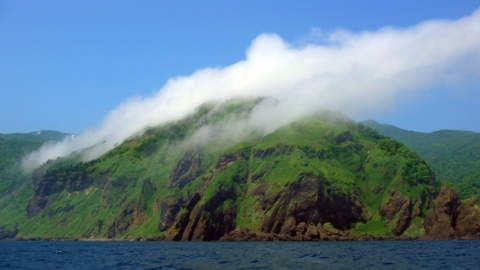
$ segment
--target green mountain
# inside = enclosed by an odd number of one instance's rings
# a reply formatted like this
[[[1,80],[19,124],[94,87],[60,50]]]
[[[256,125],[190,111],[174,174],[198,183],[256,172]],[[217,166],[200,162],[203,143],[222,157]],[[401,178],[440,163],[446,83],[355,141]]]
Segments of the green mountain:
[[[61,132],[48,130],[41,130],[41,131],[26,133],[16,133],[4,134],[0,134],[0,138],[9,139],[16,139],[24,141],[30,141],[43,143],[49,141],[59,141],[63,140],[66,136],[70,136],[72,134],[66,134]]]
[[[191,115],[179,121],[147,129],[142,136],[132,137],[97,159],[87,162],[78,162],[75,156],[49,161],[34,172],[28,183],[1,197],[0,202],[0,237],[7,238],[90,238],[192,240],[265,240],[330,240],[374,239],[387,237],[477,237],[475,225],[468,226],[477,215],[474,200],[462,204],[454,195],[455,191],[445,186],[441,187],[427,163],[408,147],[338,113],[320,112],[281,127],[265,136],[259,130],[243,128],[241,135],[232,131],[240,123],[247,123],[253,109],[261,104],[263,98],[252,100],[234,99],[221,104],[212,103],[201,106]],[[454,208],[444,212],[442,206],[454,204]],[[444,200],[435,200],[439,193]],[[459,215],[460,209],[468,209]]]
[[[475,194],[480,199],[480,133],[467,131],[443,130],[430,133],[424,133],[404,130],[391,125],[381,124],[371,120],[362,122],[366,125],[377,130],[381,134],[401,142],[415,150],[424,159],[425,159],[436,175],[436,179],[442,182],[453,183],[459,193],[461,198],[468,198]]]
[[[40,132],[5,134],[0,134],[0,195],[9,193],[16,189],[20,185],[24,182],[25,175],[21,171],[19,162],[24,155],[37,149],[44,143],[52,140],[57,141],[61,140],[69,135],[67,134],[55,131],[38,131]]]

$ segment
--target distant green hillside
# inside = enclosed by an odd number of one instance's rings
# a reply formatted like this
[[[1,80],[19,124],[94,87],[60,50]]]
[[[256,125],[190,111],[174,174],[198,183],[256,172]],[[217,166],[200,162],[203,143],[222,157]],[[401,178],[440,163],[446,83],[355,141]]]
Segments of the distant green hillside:
[[[1,195],[4,194],[10,193],[25,183],[30,176],[26,176],[21,172],[20,163],[21,158],[27,154],[39,148],[43,143],[51,140],[56,141],[63,139],[67,134],[55,131],[38,131],[40,132],[4,134],[0,134],[0,196],[0,201],[3,199]]]
[[[41,143],[52,140],[55,141],[59,141],[64,139],[65,137],[70,135],[71,134],[66,134],[61,132],[48,130],[41,130],[41,131],[26,133],[16,133],[4,134],[0,134],[0,138],[11,139],[15,139],[27,141],[41,142]]]
[[[391,125],[381,124],[372,120],[362,122],[366,125],[377,130],[383,135],[399,141],[417,151],[420,156],[426,160],[436,174],[436,179],[442,182],[449,182],[454,184],[461,197],[466,198],[475,195],[480,199],[480,133],[467,131],[443,130],[430,133],[426,133],[404,130]]]
[[[248,118],[252,110],[262,99],[249,100],[233,100],[220,104],[207,104],[197,109],[195,113],[179,121],[148,129],[142,136],[131,138],[97,159],[87,162],[76,163],[72,157],[49,162],[34,172],[31,185],[5,197],[0,203],[0,227],[19,237],[32,237],[129,238],[162,236],[172,240],[216,240],[232,232],[249,231],[258,234],[272,234],[295,239],[319,239],[325,232],[341,234],[337,230],[346,231],[354,235],[365,234],[391,236],[424,234],[423,223],[429,205],[440,188],[427,164],[411,149],[339,114],[324,112],[300,119],[265,136],[255,132],[238,137],[222,129],[222,125]],[[192,137],[204,129],[215,131],[208,136]]]

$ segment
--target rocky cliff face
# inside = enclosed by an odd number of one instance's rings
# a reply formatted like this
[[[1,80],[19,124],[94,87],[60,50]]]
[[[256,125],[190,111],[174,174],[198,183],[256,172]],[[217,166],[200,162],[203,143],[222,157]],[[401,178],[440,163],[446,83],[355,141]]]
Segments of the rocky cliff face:
[[[18,233],[18,229],[17,228],[9,229],[5,229],[0,227],[0,240],[9,239],[14,239],[14,238],[17,234]]]
[[[359,224],[364,224],[373,219],[372,211],[378,212],[379,218],[389,227],[394,236],[400,236],[408,229],[412,220],[419,217],[422,211],[435,196],[430,175],[421,175],[415,184],[420,191],[417,195],[408,193],[408,186],[398,168],[389,168],[387,164],[378,163],[373,155],[369,155],[371,150],[357,143],[351,130],[336,133],[326,130],[323,141],[331,140],[333,144],[341,146],[327,149],[314,144],[300,146],[277,143],[273,146],[261,148],[251,145],[247,145],[233,153],[227,153],[220,157],[214,167],[202,177],[185,182],[184,188],[189,192],[175,193],[158,201],[161,215],[158,229],[165,234],[167,240],[177,240],[196,241],[203,240],[262,239],[312,240],[331,239],[356,239],[369,236],[357,236],[347,232]],[[347,178],[339,179],[320,170],[312,170],[309,164],[326,164],[341,157],[354,166],[340,165],[348,171]],[[187,154],[177,162],[176,168],[184,167],[186,173],[194,171],[195,163],[184,166]],[[371,201],[384,198],[378,206],[366,204],[365,197]],[[176,169],[171,172],[170,180],[179,173]],[[372,188],[371,180],[376,178],[376,188]],[[194,189],[188,188],[197,182]],[[290,176],[288,170],[296,172]],[[372,153],[384,155],[381,151]]]
[[[433,203],[431,208],[424,221],[425,235],[424,239],[480,239],[480,211],[476,199],[472,198],[463,203],[460,200],[456,191],[452,188],[446,185],[443,185],[437,198]]]
[[[201,150],[197,149],[193,149],[188,151],[172,170],[169,180],[168,185],[169,188],[175,188],[173,187],[183,188],[187,184],[194,180],[198,177],[203,173],[202,169],[200,168],[201,158],[203,154]]]
[[[265,184],[261,184],[251,192],[259,204],[255,211],[258,215],[263,216],[259,225],[258,233],[265,234],[278,235],[283,238],[290,239],[303,240],[306,233],[308,233],[305,239],[312,238],[320,239],[320,235],[313,228],[329,222],[338,228],[349,229],[352,223],[359,222],[366,222],[370,217],[368,210],[358,197],[353,194],[339,194],[329,198],[325,196],[325,191],[321,181],[312,174],[302,174],[297,180],[285,186],[281,192],[270,197],[265,195],[266,188]],[[225,202],[238,200],[238,195],[233,188],[227,188],[217,193],[204,204],[199,203],[201,194],[196,193],[187,201],[183,202],[169,198],[161,202],[162,216],[159,229],[167,231],[166,240],[218,240],[232,232],[237,227],[236,221],[239,216],[238,207],[231,205],[218,209],[218,205],[225,205]],[[238,184],[246,184],[247,178],[238,178],[234,181]],[[172,218],[172,213],[179,213],[175,219]],[[249,190],[243,190],[241,194],[247,194]],[[247,228],[239,228],[239,230],[250,230]],[[181,208],[186,210],[179,214]]]
[[[87,175],[83,174],[71,178],[63,179],[55,177],[53,178],[45,177],[35,185],[34,195],[32,199],[30,199],[26,208],[27,212],[27,217],[30,218],[38,214],[48,206],[51,202],[55,200],[58,194],[65,190],[70,193],[84,190],[93,183],[93,179],[89,178]],[[34,173],[35,174],[39,173],[36,170]]]
[[[420,215],[422,206],[427,202],[427,199],[432,200],[436,194],[432,193],[428,194],[426,190],[417,198],[413,198],[401,193],[394,190],[395,189],[391,189],[387,191],[390,196],[389,199],[385,201],[380,205],[379,212],[380,215],[384,220],[394,222],[394,225],[392,229],[393,234],[396,236],[402,235],[409,226],[412,219],[416,218]]]
[[[186,199],[166,198],[161,200],[159,208],[161,209],[161,219],[158,230],[163,231],[167,230],[166,240],[217,240],[221,237],[234,229],[236,225],[235,220],[238,208],[231,204],[228,204],[217,210],[218,206],[223,204],[227,201],[235,201],[239,197],[235,190],[235,185],[244,185],[246,181],[245,173],[232,177],[233,185],[223,187],[216,192],[204,203],[199,202],[212,178],[204,177],[203,185]],[[219,174],[235,163],[245,166],[246,157],[240,152],[232,154],[226,154],[220,158],[214,168],[214,173]],[[183,157],[179,162],[183,162]],[[176,173],[172,171],[172,174]]]
[[[350,228],[352,223],[361,222],[366,222],[371,216],[364,204],[355,193],[344,194],[340,193],[327,196],[323,181],[312,174],[302,174],[296,181],[292,181],[289,185],[284,188],[282,192],[269,198],[262,195],[262,209],[266,211],[269,205],[273,206],[270,210],[265,213],[272,213],[264,217],[260,227],[261,232],[292,236],[297,236],[298,226],[314,225],[317,226],[327,222],[332,223],[334,227],[346,230]]]

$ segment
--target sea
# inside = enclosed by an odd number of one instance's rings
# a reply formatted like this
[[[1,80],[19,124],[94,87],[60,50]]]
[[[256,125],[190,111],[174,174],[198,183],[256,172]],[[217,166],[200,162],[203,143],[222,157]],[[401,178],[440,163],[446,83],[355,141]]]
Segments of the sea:
[[[0,241],[0,269],[480,269],[480,241],[363,241],[341,242],[118,242],[48,241]]]

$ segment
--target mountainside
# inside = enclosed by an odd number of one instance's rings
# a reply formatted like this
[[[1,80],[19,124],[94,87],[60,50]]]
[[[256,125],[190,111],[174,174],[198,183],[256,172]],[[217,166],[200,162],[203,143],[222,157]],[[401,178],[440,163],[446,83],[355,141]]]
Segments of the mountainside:
[[[377,132],[338,113],[322,112],[298,120],[266,135],[257,130],[242,129],[241,134],[232,133],[232,127],[241,122],[248,122],[253,109],[262,104],[263,99],[246,100],[236,99],[220,104],[205,104],[185,119],[162,126],[149,128],[143,135],[131,138],[97,159],[79,163],[75,154],[67,158],[51,160],[33,172],[30,182],[3,196],[0,202],[0,237],[7,238],[91,238],[193,240],[214,240],[283,239],[288,240],[369,239],[388,237],[444,237],[437,232],[454,229],[449,238],[478,237],[480,225],[475,225],[476,202],[469,200],[468,216],[464,217],[466,229],[457,232],[455,226],[460,217],[457,213],[463,204],[454,195],[455,191],[445,186],[441,189],[428,165],[411,149]],[[431,213],[442,212],[442,202],[459,206],[445,219],[451,222],[435,221],[443,215]],[[443,200],[435,200],[440,191]]]
[[[22,172],[20,161],[26,154],[39,148],[44,143],[53,140],[53,141],[60,140],[69,135],[67,134],[54,131],[40,131],[38,132],[7,134],[0,134],[0,208],[5,212],[15,213],[15,209],[24,211],[22,205],[32,193],[31,186],[31,176]],[[0,240],[5,236],[2,232],[3,224],[8,224],[8,218],[5,216],[0,216]]]
[[[409,131],[389,125],[378,123],[372,120],[361,122],[366,125],[377,130],[381,134],[401,142],[415,150],[419,155],[427,161],[436,175],[436,179],[442,182],[454,183],[456,188],[459,192],[460,197],[465,199],[475,195],[480,198],[480,133],[466,131],[444,130],[428,133]]]
[[[26,176],[21,172],[20,165],[20,159],[26,154],[39,148],[43,143],[51,140],[56,141],[64,138],[69,135],[67,134],[55,131],[38,131],[40,132],[5,134],[0,134],[0,195],[3,195],[13,191],[19,185],[25,181],[21,180]]]

